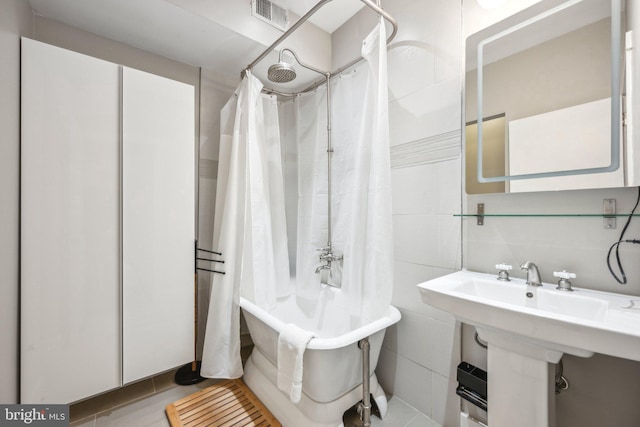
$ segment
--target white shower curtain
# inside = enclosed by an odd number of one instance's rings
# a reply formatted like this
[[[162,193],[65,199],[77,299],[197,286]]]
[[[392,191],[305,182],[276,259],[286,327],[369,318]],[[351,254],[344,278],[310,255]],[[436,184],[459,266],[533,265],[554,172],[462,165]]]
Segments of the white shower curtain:
[[[262,84],[249,71],[221,113],[221,137],[213,245],[223,254],[225,275],[214,274],[204,344],[201,375],[214,378],[236,378],[242,375],[239,335],[239,295],[243,296],[268,311],[274,308],[278,299],[295,292],[298,304],[309,317],[317,319],[319,328],[325,322],[330,322],[334,331],[347,330],[387,314],[393,287],[393,268],[385,27],[382,21],[363,43],[362,54],[366,63],[332,81],[332,134],[334,148],[332,174],[332,202],[333,252],[344,256],[343,263],[333,263],[335,281],[341,283],[340,291],[320,284],[318,249],[327,245],[327,123],[325,90],[297,97],[295,130],[286,129],[285,135],[294,134],[297,145],[298,181],[296,276],[295,290],[290,286],[282,159],[278,113],[275,98],[261,95]],[[324,319],[323,309],[328,304],[340,304],[344,318]]]
[[[204,342],[201,375],[214,378],[239,378],[242,374],[239,334],[239,295],[247,298],[266,310],[274,309],[277,298],[290,294],[287,242],[277,100],[273,97],[261,95],[262,83],[248,71],[238,88],[221,112],[221,134],[213,245],[221,253],[225,263],[220,267],[226,274],[213,274],[210,302]]]
[[[299,97],[296,101],[297,105],[299,192],[296,291],[299,303],[309,309],[315,303],[315,311],[322,308],[317,302],[330,300],[343,305],[345,318],[340,320],[349,327],[378,318],[387,313],[393,291],[393,254],[389,146],[386,39],[384,23],[382,21],[363,42],[362,54],[366,62],[352,71],[332,80],[332,142],[334,147],[332,171],[332,235],[333,251],[344,256],[341,269],[334,263],[341,286],[341,292],[319,285],[320,275],[315,273],[315,268],[320,264],[317,249],[327,245],[327,210],[326,95],[323,91]],[[322,318],[322,313],[308,313],[318,319]]]

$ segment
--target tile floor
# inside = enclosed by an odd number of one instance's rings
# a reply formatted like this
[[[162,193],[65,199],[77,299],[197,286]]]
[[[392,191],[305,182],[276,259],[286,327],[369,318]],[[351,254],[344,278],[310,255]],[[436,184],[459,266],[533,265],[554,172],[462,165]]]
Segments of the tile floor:
[[[161,390],[129,402],[119,403],[113,402],[114,406],[108,409],[100,408],[99,412],[85,416],[71,406],[71,427],[170,427],[164,409],[168,404],[210,386],[214,384],[217,380],[206,380],[198,384],[186,386],[179,386],[174,384]],[[84,412],[90,412],[89,408]],[[104,406],[109,406],[107,402]]]
[[[373,414],[371,417],[371,427],[441,427],[437,423],[402,400],[396,397],[390,396],[388,404],[388,412],[386,417],[382,420]],[[345,413],[344,422],[345,427],[358,427],[362,426],[355,408]]]
[[[115,406],[89,415],[92,409],[87,403],[86,408],[76,407],[72,412],[72,427],[170,427],[164,411],[166,405],[190,394],[196,392],[213,384],[216,380],[207,380],[199,384],[188,386],[169,386],[165,384],[159,391],[135,401],[128,403],[120,403]],[[440,427],[438,424],[403,401],[395,397],[391,397],[389,401],[389,408],[387,416],[382,420],[375,416],[371,417],[371,427]],[[349,410],[345,416],[345,427],[356,427],[361,425],[355,410]],[[156,383],[162,383],[154,377]]]

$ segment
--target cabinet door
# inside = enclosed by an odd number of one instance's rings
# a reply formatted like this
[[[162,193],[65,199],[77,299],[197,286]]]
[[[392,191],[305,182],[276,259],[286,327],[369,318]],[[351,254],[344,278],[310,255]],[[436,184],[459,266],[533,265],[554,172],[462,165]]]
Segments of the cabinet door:
[[[119,169],[119,70],[117,65],[24,38],[22,42],[21,184],[21,403],[69,403],[119,386],[121,382],[120,252]]]
[[[128,383],[186,363],[193,359],[194,303],[194,190],[195,186],[194,107],[194,87],[124,67],[123,72],[123,109],[122,113],[123,135],[123,381]]]

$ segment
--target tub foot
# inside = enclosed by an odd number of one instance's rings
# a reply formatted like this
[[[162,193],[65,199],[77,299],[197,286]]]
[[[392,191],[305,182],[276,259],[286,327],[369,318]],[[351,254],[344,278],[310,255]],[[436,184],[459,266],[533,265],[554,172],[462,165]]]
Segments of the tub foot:
[[[380,418],[383,419],[386,417],[388,410],[388,402],[385,394],[382,387],[378,387],[375,393],[373,393],[373,397],[376,404],[380,413]]]

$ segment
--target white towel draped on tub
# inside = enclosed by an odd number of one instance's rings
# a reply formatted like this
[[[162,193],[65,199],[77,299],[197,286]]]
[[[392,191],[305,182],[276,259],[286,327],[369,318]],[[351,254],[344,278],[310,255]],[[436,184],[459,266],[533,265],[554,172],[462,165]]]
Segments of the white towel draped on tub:
[[[279,389],[289,394],[291,402],[296,403],[300,401],[301,396],[303,372],[303,360],[304,352],[308,343],[315,335],[313,332],[307,331],[293,324],[289,324],[280,332],[278,340],[277,367],[277,385]]]

